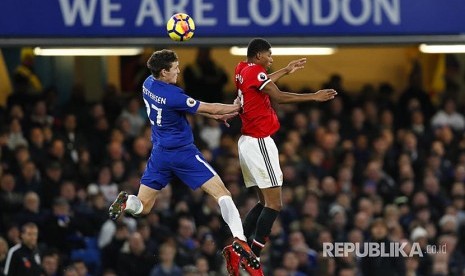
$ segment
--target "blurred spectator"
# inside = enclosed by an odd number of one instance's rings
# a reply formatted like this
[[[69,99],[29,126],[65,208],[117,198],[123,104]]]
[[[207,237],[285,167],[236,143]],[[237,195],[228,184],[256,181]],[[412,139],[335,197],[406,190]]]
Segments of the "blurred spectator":
[[[100,170],[98,174],[97,182],[95,183],[90,184],[89,186],[95,186],[95,187],[98,191],[102,193],[106,201],[107,205],[111,204],[116,196],[118,195],[118,186],[117,184],[112,182],[111,175],[111,171],[109,167],[105,166],[100,168]]]
[[[54,122],[54,118],[50,115],[48,114],[46,102],[43,100],[40,100],[36,101],[33,107],[32,113],[30,115],[28,123],[29,128],[32,127],[52,127],[52,126]]]
[[[77,176],[77,180],[82,186],[83,187],[87,187],[88,184],[92,182],[95,176],[96,169],[92,161],[90,151],[86,148],[81,148],[78,152]]]
[[[102,276],[117,276],[117,275],[114,271],[110,269],[107,269],[103,271]]]
[[[356,274],[356,270],[353,266],[349,265],[346,265],[342,267],[338,270],[337,276],[354,276],[358,274]]]
[[[23,203],[23,209],[15,217],[15,222],[19,225],[23,225],[29,222],[33,222],[35,224],[40,228],[43,227],[44,219],[45,221],[46,214],[40,207],[40,198],[38,194],[32,191],[28,191],[24,196]]]
[[[35,57],[32,48],[23,48],[21,51],[21,63],[15,70],[12,77],[14,89],[16,93],[31,94],[37,94],[42,92],[42,84],[40,80],[34,71],[34,65]]]
[[[121,113],[124,103],[124,99],[121,91],[117,89],[115,85],[109,83],[104,89],[104,94],[102,99],[102,103],[101,107],[103,108],[104,113],[112,125]],[[95,115],[94,118],[98,118]]]
[[[200,131],[200,135],[201,139],[205,142],[210,150],[214,150],[219,147],[222,133],[219,122],[218,122],[214,120],[205,120],[205,124]]]
[[[118,264],[113,261],[117,259],[120,252],[123,248],[124,245],[127,248],[126,244],[130,234],[130,232],[127,225],[120,219],[117,223],[114,235],[110,232],[108,236],[111,238],[108,242],[106,239],[104,244],[100,239],[98,244],[101,249],[102,253],[102,265],[104,269],[111,269],[116,270]],[[101,231],[100,236],[102,236],[102,234],[106,234],[105,231]],[[113,221],[109,221],[110,223],[114,223]]]
[[[14,246],[10,248],[5,265],[4,272],[5,275],[13,276],[34,275],[40,275],[42,271],[40,255],[37,246],[37,242],[39,233],[38,227],[32,223],[28,223],[22,226],[21,235],[21,243]]]
[[[169,227],[166,225],[161,223],[160,218],[160,217],[157,213],[153,212],[147,215],[147,221],[151,229],[151,239],[153,239],[156,243],[160,244],[164,242],[169,238],[175,235],[171,232]]]
[[[219,103],[223,102],[223,89],[228,81],[228,77],[223,69],[211,57],[211,48],[199,48],[195,62],[186,66],[186,67],[183,73],[187,94],[198,100],[214,103]]]
[[[289,251],[284,253],[282,264],[284,268],[287,272],[289,276],[303,276],[308,275],[308,274],[298,271],[299,265],[299,261],[296,253],[292,251]]]
[[[167,242],[160,246],[159,261],[160,261],[159,265],[155,266],[150,273],[150,276],[182,276],[183,274],[181,269],[174,261],[175,256],[177,252],[176,251],[176,247],[171,243]]]
[[[68,266],[64,269],[63,276],[79,276],[77,269],[74,266],[70,265]]]
[[[9,247],[7,242],[4,238],[0,236],[0,275],[5,275],[3,274],[7,257],[7,254],[9,250]]]
[[[222,266],[224,265],[223,258],[218,252],[219,250],[213,237],[210,233],[206,233],[201,240],[199,254],[194,258],[198,264],[199,259],[203,259],[207,261],[206,266],[210,269],[214,271],[220,271]]]
[[[3,174],[0,178],[0,198],[1,220],[0,225],[5,226],[12,222],[14,216],[21,208],[23,195],[15,191],[16,183],[14,177],[10,174]]]
[[[177,250],[176,263],[181,266],[189,264],[194,264],[194,255],[199,245],[197,241],[196,241],[194,237],[195,231],[195,226],[194,222],[191,218],[187,217],[180,217],[177,222],[178,224],[176,239],[177,245]]]
[[[43,275],[46,276],[56,276],[60,275],[59,271],[60,265],[60,258],[58,253],[54,251],[50,251],[43,254],[42,258],[42,262]]]
[[[78,275],[79,276],[90,276],[89,272],[88,274],[88,269],[84,261],[77,259],[79,260],[74,260],[72,263],[72,265],[75,269]]]
[[[67,155],[65,146],[65,142],[62,140],[57,138],[52,141],[49,147],[49,153],[47,162],[50,163],[56,162],[60,164],[62,174],[65,179],[74,179],[76,176],[76,166],[71,157]]]
[[[344,88],[343,81],[343,76],[339,74],[333,74],[329,77],[328,81],[323,84],[322,89],[333,89],[337,91],[339,95],[335,98],[340,98],[342,101],[342,106],[345,108],[349,108],[349,110],[352,106],[352,100],[349,95],[348,91]]]
[[[425,121],[429,121],[433,113],[434,108],[429,97],[427,93],[423,87],[423,73],[419,61],[413,61],[412,65],[412,69],[409,75],[407,88],[403,91],[398,100],[397,110],[396,115],[396,124],[400,127],[407,127],[410,123],[410,115],[413,111],[417,110],[421,110],[425,117]]]
[[[383,110],[387,109],[392,111],[395,107],[395,103],[393,97],[395,94],[395,90],[393,86],[389,83],[385,82],[379,84],[377,97],[376,101],[377,105],[379,108],[379,110]]]
[[[119,118],[119,120],[127,120],[130,126],[129,134],[132,138],[137,136],[141,133],[142,129],[146,122],[146,117],[142,117],[140,111],[141,108],[140,103],[140,99],[135,97],[131,97],[127,102],[127,106],[126,107],[122,112]]]
[[[206,257],[200,257],[196,259],[196,263],[195,267],[193,266],[187,266],[183,267],[183,274],[184,276],[188,275],[195,276],[205,276],[212,275],[212,273],[209,273],[210,269],[214,269],[209,267],[209,263]],[[219,268],[214,271],[220,271],[220,269]]]
[[[399,275],[397,276],[405,275],[405,266],[404,262],[403,257],[394,257],[386,258],[381,256],[373,257],[368,256],[361,259],[361,270],[364,275]],[[370,229],[371,235],[371,242],[381,243],[385,244],[386,252],[390,253],[389,243],[390,241],[387,237],[388,232],[388,228],[384,220],[380,218],[375,220],[371,225]],[[393,254],[395,252],[390,252]]]
[[[151,149],[151,143],[147,142],[147,141],[144,137],[140,136],[134,139],[132,145],[131,144],[132,149],[131,154],[131,161],[127,169],[131,171],[131,172],[136,171],[140,170],[139,169],[140,164],[145,164],[146,161],[147,163],[147,158],[149,157]],[[118,160],[121,161],[122,165],[125,165],[123,161],[124,160]],[[125,179],[120,179],[119,183],[120,182]],[[113,173],[114,178],[115,177],[115,173]],[[126,170],[126,165],[125,168]]]
[[[34,127],[30,130],[29,143],[29,150],[31,157],[32,161],[36,164],[41,171],[44,171],[46,162],[47,162],[47,149],[48,145],[46,144],[43,129],[39,127]]]
[[[465,128],[465,118],[463,115],[456,111],[456,101],[452,98],[445,98],[443,104],[443,108],[436,113],[434,115],[431,120],[431,124],[433,128],[436,128],[444,126],[448,126],[458,133],[462,132]]]
[[[159,245],[157,243],[151,236],[151,232],[152,230],[147,220],[143,219],[138,221],[137,228],[137,232],[140,233],[143,239],[146,249],[147,253],[150,255],[154,255],[158,250]]]
[[[87,142],[85,138],[83,132],[82,134],[78,128],[77,119],[76,115],[72,114],[65,114],[63,121],[63,128],[60,134],[61,138],[65,145],[66,156],[76,164],[79,160],[79,156],[78,152],[81,148],[85,147]]]
[[[43,241],[51,248],[58,249],[61,253],[66,255],[70,253],[72,249],[78,248],[83,246],[79,231],[82,226],[78,224],[73,214],[69,204],[64,198],[58,197],[54,199],[51,213],[45,220],[43,230]]]
[[[10,150],[14,150],[19,146],[26,146],[29,144],[23,134],[22,127],[19,120],[17,119],[12,119],[10,123],[9,124],[9,133],[7,137],[7,143],[8,147]]]
[[[83,214],[87,220],[88,219],[91,226],[94,231],[94,236],[98,235],[99,232],[108,217],[108,208],[105,201],[104,197],[101,193],[95,192],[97,193],[88,193],[88,204],[87,209],[83,210]]]
[[[406,265],[406,276],[415,276],[419,275],[417,272],[418,267],[419,263],[419,258],[415,256],[413,257],[408,257],[405,259]]]
[[[366,168],[364,181],[362,184],[363,193],[369,197],[379,194],[383,199],[386,203],[390,202],[394,199],[395,191],[395,183],[393,179],[382,170],[382,166],[380,160],[373,160],[368,163]]]
[[[411,114],[411,125],[410,123],[409,130],[411,131],[416,135],[421,148],[424,148],[431,143],[432,135],[433,135],[431,127],[429,123],[425,121],[425,117],[423,113],[419,110],[414,110]]]
[[[420,226],[416,226],[411,232],[410,236],[410,240],[412,243],[414,242],[418,243],[423,253],[423,257],[419,259],[419,265],[418,263],[417,273],[421,275],[428,275],[428,273],[430,273],[432,266],[432,258],[430,254],[426,252],[426,248],[428,244],[428,233],[425,228],[424,228]]]
[[[20,227],[16,224],[12,223],[7,226],[5,231],[6,233],[6,239],[10,248],[20,243],[21,241],[21,234]]]
[[[103,224],[100,230],[98,238],[98,244],[99,248],[103,248],[111,243],[116,242],[118,249],[121,245],[120,241],[124,241],[127,237],[128,234],[134,232],[136,229],[137,223],[135,219],[127,216],[121,218],[115,222],[107,217],[107,220]],[[115,250],[111,250],[109,251],[115,252]]]
[[[35,163],[31,161],[27,161],[22,164],[21,169],[21,173],[18,179],[16,187],[16,190],[22,193],[28,192],[29,191],[33,191],[37,193],[39,193],[41,190],[40,178],[40,174],[36,167]]]
[[[89,104],[86,98],[86,92],[83,85],[75,82],[71,89],[69,101],[64,105],[61,109],[70,114],[75,114],[78,122],[80,123],[85,121],[89,108]],[[87,127],[85,124],[81,124],[84,128]]]
[[[62,172],[62,168],[59,162],[51,162],[46,164],[44,179],[43,177],[42,184],[41,196],[42,200],[42,206],[47,209],[51,209],[53,201],[53,199],[59,195],[59,188],[61,184],[63,179]]]

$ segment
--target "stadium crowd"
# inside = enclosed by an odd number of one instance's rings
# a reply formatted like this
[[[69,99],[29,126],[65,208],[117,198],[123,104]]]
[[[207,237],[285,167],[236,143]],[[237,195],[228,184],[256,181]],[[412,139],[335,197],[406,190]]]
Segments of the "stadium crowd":
[[[266,275],[463,275],[465,267],[465,129],[464,107],[457,93],[445,93],[440,105],[434,105],[421,84],[421,71],[413,70],[409,77],[409,86],[394,100],[395,91],[389,84],[367,85],[359,94],[345,91],[341,76],[334,75],[322,86],[338,90],[338,96],[328,103],[277,106],[277,111],[283,126],[274,138],[279,148],[284,180],[283,191],[283,209],[274,226],[261,259]],[[31,254],[39,253],[43,275],[120,275],[227,275],[220,249],[231,242],[231,236],[221,217],[217,203],[200,190],[191,191],[177,180],[164,188],[151,214],[142,218],[123,216],[115,222],[108,218],[108,207],[121,189],[135,195],[151,148],[150,130],[140,92],[122,93],[109,84],[101,101],[91,103],[86,100],[83,87],[75,84],[68,103],[59,105],[56,99],[56,90],[48,89],[40,93],[30,93],[23,79],[15,79],[15,89],[1,113],[0,150],[0,276],[7,265],[9,272],[31,264],[8,260],[8,250],[29,239],[28,233],[35,224],[38,230],[37,248],[32,240]],[[196,143],[223,179],[243,217],[256,202],[255,195],[248,192],[243,185],[237,150],[237,141],[240,134],[240,120],[236,117],[228,128],[216,121],[197,116],[189,116],[189,120],[194,131]],[[419,243],[425,256],[389,258],[322,257],[323,242],[360,242],[364,241],[399,242]],[[446,252],[435,253],[427,248],[446,244]],[[225,96],[231,101],[232,93]]]

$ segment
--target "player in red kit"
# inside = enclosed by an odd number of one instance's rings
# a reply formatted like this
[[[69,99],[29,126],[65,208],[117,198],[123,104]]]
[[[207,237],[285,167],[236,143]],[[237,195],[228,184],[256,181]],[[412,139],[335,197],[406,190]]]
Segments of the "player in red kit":
[[[244,221],[244,233],[248,238],[255,237],[249,243],[258,258],[271,230],[272,226],[282,207],[281,192],[283,177],[279,162],[278,150],[271,136],[278,131],[280,126],[278,118],[271,102],[281,104],[314,101],[327,101],[333,99],[338,93],[332,89],[320,90],[314,93],[298,94],[282,91],[273,83],[284,75],[292,73],[304,66],[306,59],[301,59],[293,61],[286,67],[271,74],[267,74],[266,70],[270,67],[273,61],[272,57],[271,46],[266,40],[258,38],[250,41],[247,51],[247,61],[240,62],[237,66],[235,72],[235,82],[238,93],[238,99],[243,107],[240,116],[242,123],[242,135],[238,142],[239,155],[240,163],[246,187],[254,189],[258,196],[259,201],[249,212]],[[228,269],[240,265],[229,262]],[[234,272],[230,271],[230,275],[238,275]],[[224,251],[229,251],[228,246]]]

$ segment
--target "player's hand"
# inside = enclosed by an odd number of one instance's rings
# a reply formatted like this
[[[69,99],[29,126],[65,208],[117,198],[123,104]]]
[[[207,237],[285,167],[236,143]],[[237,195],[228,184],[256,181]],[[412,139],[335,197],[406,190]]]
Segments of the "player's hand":
[[[237,96],[234,101],[233,104],[238,105],[240,106],[239,113],[242,113],[243,112],[242,107],[241,100],[239,96]]]
[[[287,73],[287,74],[291,74],[300,69],[304,68],[304,66],[307,60],[306,58],[302,58],[300,59],[291,61],[286,67]]]
[[[315,97],[315,101],[327,101],[333,99],[337,94],[337,92],[333,89],[323,89],[314,93]]]
[[[226,127],[230,127],[228,120],[233,118],[238,115],[238,112],[234,112],[234,113],[225,114],[221,115],[217,115],[216,121],[217,120],[225,124]]]

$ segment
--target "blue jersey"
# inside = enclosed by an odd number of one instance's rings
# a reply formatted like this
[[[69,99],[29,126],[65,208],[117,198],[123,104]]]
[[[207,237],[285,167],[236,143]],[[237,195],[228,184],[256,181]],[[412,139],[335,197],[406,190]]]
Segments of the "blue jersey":
[[[153,76],[149,76],[144,82],[143,87],[143,99],[146,106],[146,110],[152,127],[152,142],[154,147],[169,149],[179,148],[194,143],[192,131],[186,118],[186,112],[195,113],[198,108],[200,103],[186,95],[182,89],[174,85],[157,80]]]
[[[186,95],[183,90],[174,85],[159,81],[150,76],[144,81],[143,88],[143,98],[145,103],[148,116],[151,123],[153,148],[145,170],[141,178],[141,184],[156,190],[160,190],[164,187],[176,176],[191,188],[196,189],[200,187],[207,181],[213,177],[216,173],[213,168],[209,165],[201,153],[194,144],[192,131],[186,118],[186,112],[195,113],[198,108],[200,103]]]

